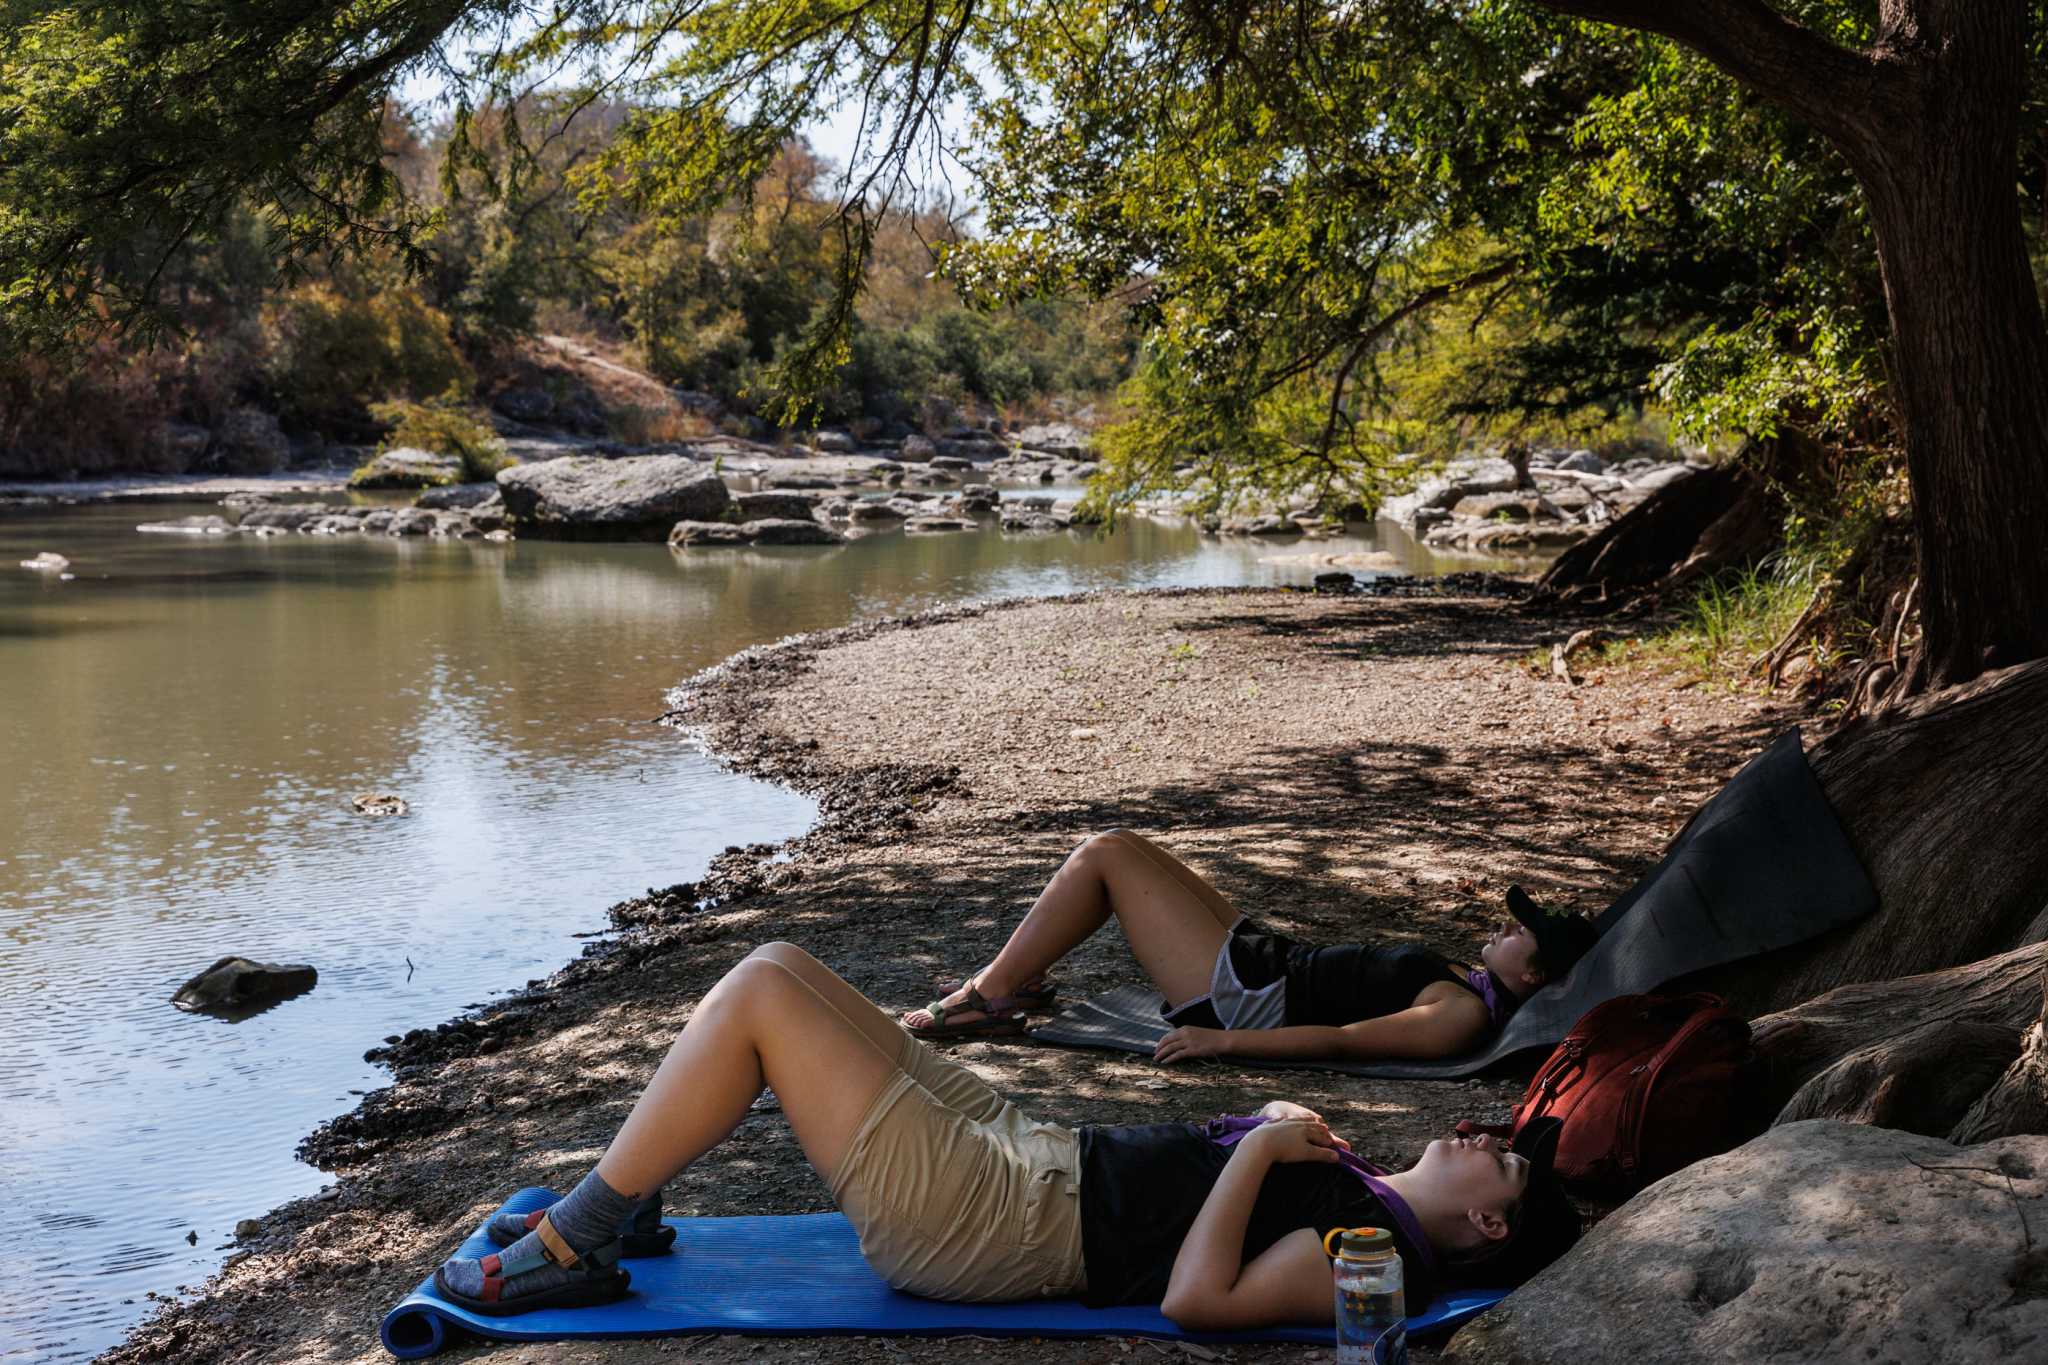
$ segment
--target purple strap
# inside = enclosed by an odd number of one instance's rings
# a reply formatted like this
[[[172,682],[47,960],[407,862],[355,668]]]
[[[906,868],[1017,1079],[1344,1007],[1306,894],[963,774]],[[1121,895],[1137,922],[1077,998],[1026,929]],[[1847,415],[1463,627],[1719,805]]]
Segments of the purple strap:
[[[1412,1210],[1401,1196],[1381,1178],[1388,1172],[1353,1153],[1339,1149],[1339,1164],[1365,1184],[1385,1208],[1421,1261],[1426,1272],[1434,1279],[1436,1272],[1432,1248]],[[1269,1121],[1259,1116],[1219,1116],[1205,1124],[1205,1134],[1217,1145],[1228,1148],[1238,1143],[1245,1135]]]
[[[1521,1001],[1497,981],[1489,968],[1469,968],[1465,977],[1472,990],[1479,995],[1488,1010],[1491,1028],[1496,1032],[1502,1029]]]

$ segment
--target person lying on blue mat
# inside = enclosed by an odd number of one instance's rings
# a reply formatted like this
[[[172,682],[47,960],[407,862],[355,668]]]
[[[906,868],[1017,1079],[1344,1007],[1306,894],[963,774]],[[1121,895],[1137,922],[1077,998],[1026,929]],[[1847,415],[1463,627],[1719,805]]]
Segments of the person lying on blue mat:
[[[1332,1320],[1333,1298],[1323,1239],[1333,1227],[1389,1227],[1404,1259],[1410,1303],[1424,1305],[1437,1285],[1517,1285],[1577,1240],[1580,1220],[1550,1172],[1556,1127],[1527,1131],[1513,1152],[1491,1137],[1438,1139],[1410,1169],[1389,1174],[1363,1161],[1309,1109],[1277,1101],[1253,1118],[1075,1129],[1032,1119],[965,1068],[936,1055],[815,958],[788,944],[769,944],[738,964],[703,998],[594,1171],[544,1212],[498,1215],[488,1230],[500,1253],[445,1262],[433,1275],[436,1292],[456,1304],[491,1316],[613,1302],[630,1290],[621,1257],[666,1252],[676,1231],[660,1222],[661,1188],[738,1127],[765,1087],[772,1087],[809,1161],[859,1235],[862,1257],[895,1289],[950,1301],[991,1301],[1077,1296],[1093,1306],[1156,1302],[1184,1329],[1217,1331]]]
[[[1450,1058],[1470,1052],[1503,1027],[1523,999],[1566,974],[1599,937],[1590,920],[1574,914],[1541,909],[1517,887],[1507,895],[1511,917],[1479,951],[1477,965],[1454,963],[1417,945],[1312,945],[1253,926],[1220,892],[1158,845],[1129,831],[1117,830],[1085,840],[1066,861],[992,963],[923,1009],[903,1016],[904,1027],[924,1038],[1021,1033],[1025,1009],[1049,1006],[1055,992],[1045,975],[1057,961],[1115,917],[1140,964],[1167,1001],[1166,1019],[1175,1026],[1156,1044],[1155,1059],[1170,1063],[1211,1056],[1344,1061]]]

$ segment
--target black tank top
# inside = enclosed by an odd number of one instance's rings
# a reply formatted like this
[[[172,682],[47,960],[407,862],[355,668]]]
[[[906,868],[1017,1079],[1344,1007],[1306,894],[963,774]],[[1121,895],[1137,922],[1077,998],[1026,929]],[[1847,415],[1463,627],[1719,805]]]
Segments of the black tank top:
[[[1230,1157],[1230,1150],[1212,1141],[1199,1124],[1176,1123],[1134,1126],[1086,1126],[1079,1129],[1081,1181],[1079,1192],[1086,1288],[1081,1297],[1092,1307],[1158,1302],[1163,1298],[1178,1249]],[[1336,1227],[1378,1226],[1393,1229],[1402,1259],[1408,1303],[1420,1306],[1433,1294],[1425,1259],[1411,1246],[1383,1204],[1359,1178],[1340,1166],[1322,1163],[1289,1163],[1272,1166],[1263,1181],[1248,1224],[1242,1256],[1247,1263],[1291,1232],[1307,1227],[1321,1237]]]
[[[1370,944],[1312,945],[1276,933],[1239,928],[1228,946],[1239,980],[1250,990],[1285,979],[1285,1024],[1342,1026],[1411,1008],[1424,988],[1448,980],[1485,1003],[1485,996],[1443,956],[1416,945],[1379,946]],[[1497,983],[1502,999],[1513,999]]]

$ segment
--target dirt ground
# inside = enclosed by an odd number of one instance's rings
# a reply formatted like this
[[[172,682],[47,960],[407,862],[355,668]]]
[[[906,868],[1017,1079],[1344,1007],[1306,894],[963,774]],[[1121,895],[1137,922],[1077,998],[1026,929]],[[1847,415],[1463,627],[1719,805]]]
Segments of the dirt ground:
[[[786,938],[807,947],[892,1011],[928,1001],[939,978],[986,961],[1070,848],[1091,832],[1124,825],[1158,838],[1250,912],[1307,938],[1401,937],[1465,955],[1491,930],[1510,881],[1544,900],[1598,910],[1647,867],[1693,807],[1787,722],[1791,711],[1648,672],[1595,674],[1577,688],[1528,670],[1524,656],[1568,631],[1499,597],[1396,592],[1335,597],[1276,591],[1120,594],[969,609],[846,630],[747,652],[686,688],[679,717],[740,768],[795,784],[821,798],[820,825],[788,846],[728,850],[707,878],[615,906],[616,932],[537,988],[379,1051],[395,1080],[307,1139],[303,1154],[338,1177],[329,1191],[278,1210],[217,1278],[138,1328],[106,1361],[378,1361],[377,1320],[515,1188],[571,1184],[592,1164],[697,998],[757,943]],[[1219,1061],[1169,1071],[1141,1057],[1055,1048],[1026,1040],[965,1042],[953,1052],[1041,1117],[1075,1125],[1244,1112],[1277,1095],[1309,1103],[1368,1156],[1400,1166],[1460,1117],[1500,1120],[1520,1087],[1516,1077],[1416,1084],[1261,1071]],[[462,1348],[443,1358],[495,1361],[1024,1361],[1060,1365],[1152,1359],[1317,1360],[1301,1347],[1182,1348],[1141,1341],[698,1339]],[[710,1215],[824,1210],[829,1200],[770,1103],[671,1188],[671,1212]],[[1134,979],[1136,972],[1113,926],[1061,967],[1063,990],[1078,996]]]

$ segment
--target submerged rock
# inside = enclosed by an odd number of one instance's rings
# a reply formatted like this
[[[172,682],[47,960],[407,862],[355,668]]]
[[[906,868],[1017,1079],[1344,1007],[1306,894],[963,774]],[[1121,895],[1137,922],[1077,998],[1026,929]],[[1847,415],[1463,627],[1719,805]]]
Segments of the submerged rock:
[[[723,481],[704,465],[681,456],[655,455],[607,459],[577,455],[518,466],[501,472],[497,479],[507,512],[520,534],[565,539],[600,540],[665,540],[679,521],[718,521],[732,501]]]
[[[425,488],[458,483],[462,475],[462,461],[457,457],[410,447],[400,447],[380,452],[352,474],[348,482],[350,487],[365,489],[408,488]]]
[[[730,545],[801,545],[842,543],[843,537],[819,521],[782,518],[764,518],[741,523],[689,521],[678,522],[673,529],[669,541],[671,547],[696,547]]]
[[[1571,1253],[1462,1330],[1444,1352],[1446,1362],[1596,1365],[1756,1361],[1813,1362],[1920,1361],[1967,1365],[2048,1359],[2048,1245],[2040,1230],[2048,1213],[2048,1136],[2019,1136],[1961,1149],[1938,1139],[1856,1124],[1817,1120],[1782,1125],[1735,1151],[1695,1164],[1640,1193],[1594,1228]]]
[[[375,816],[406,815],[410,806],[399,794],[387,792],[358,793],[350,799],[350,806],[359,813]]]
[[[42,552],[33,557],[19,562],[22,568],[40,572],[62,573],[70,567],[70,561],[60,554],[52,552]]]
[[[968,519],[934,515],[920,515],[906,520],[904,527],[906,532],[919,533],[935,533],[979,530],[979,524]]]
[[[222,516],[215,514],[202,514],[156,522],[144,523],[137,526],[137,531],[145,533],[199,535],[231,534],[236,530],[235,525]]]
[[[189,1012],[229,1012],[252,1009],[312,989],[317,982],[317,970],[310,965],[265,963],[233,955],[223,957],[187,981],[170,999],[177,1008]]]

